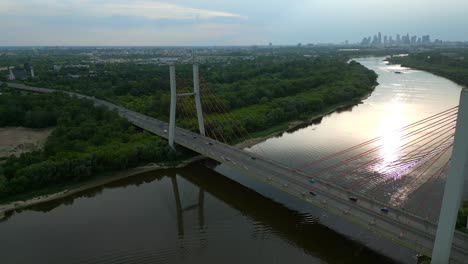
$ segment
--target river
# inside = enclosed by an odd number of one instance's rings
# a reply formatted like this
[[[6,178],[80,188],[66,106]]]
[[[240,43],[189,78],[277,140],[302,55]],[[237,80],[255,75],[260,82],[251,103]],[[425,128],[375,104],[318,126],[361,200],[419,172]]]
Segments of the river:
[[[147,173],[84,192],[78,195],[13,213],[0,223],[0,234],[1,262],[7,264],[36,263],[267,263],[390,263],[393,262],[338,234],[317,222],[317,210],[307,204],[240,174],[226,166],[196,163],[182,169],[158,171]],[[330,114],[318,121],[267,140],[253,147],[251,151],[266,151],[271,158],[290,166],[297,166],[375,137],[385,132],[457,105],[460,87],[452,82],[428,73],[385,64],[382,58],[358,58],[360,63],[379,73],[378,85],[373,93],[359,105]],[[433,197],[437,197],[440,188],[436,186]],[[393,72],[402,71],[402,75]]]

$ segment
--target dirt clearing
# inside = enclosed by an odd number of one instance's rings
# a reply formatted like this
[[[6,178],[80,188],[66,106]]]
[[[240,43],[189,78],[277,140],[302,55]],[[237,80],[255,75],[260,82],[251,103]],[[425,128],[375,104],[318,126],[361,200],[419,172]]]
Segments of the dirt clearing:
[[[22,153],[34,150],[42,147],[44,144],[47,138],[53,130],[53,128],[39,129],[33,129],[21,127],[7,127],[3,128],[0,128],[0,157],[4,157],[12,155],[18,156]]]

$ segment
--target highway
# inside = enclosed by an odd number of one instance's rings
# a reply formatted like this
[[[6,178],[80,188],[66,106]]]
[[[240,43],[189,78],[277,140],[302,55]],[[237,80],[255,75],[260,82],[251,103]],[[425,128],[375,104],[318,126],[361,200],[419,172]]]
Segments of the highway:
[[[409,212],[398,209],[390,208],[387,213],[380,210],[389,206],[359,193],[352,193],[340,187],[319,179],[312,183],[306,175],[283,166],[268,159],[180,128],[176,128],[175,135],[176,143],[199,153],[214,160],[235,168],[244,173],[307,202],[315,205],[330,213],[353,223],[391,241],[400,246],[408,248],[419,254],[431,255],[437,225]],[[134,125],[162,137],[167,138],[168,123],[144,115],[105,101],[92,97],[70,92],[64,92],[72,96],[92,100],[97,105],[105,106],[116,111]],[[465,263],[468,258],[468,235],[457,231],[454,237],[452,248],[451,263]],[[24,91],[44,93],[57,92],[51,89],[26,86],[21,84],[8,83],[9,86]]]

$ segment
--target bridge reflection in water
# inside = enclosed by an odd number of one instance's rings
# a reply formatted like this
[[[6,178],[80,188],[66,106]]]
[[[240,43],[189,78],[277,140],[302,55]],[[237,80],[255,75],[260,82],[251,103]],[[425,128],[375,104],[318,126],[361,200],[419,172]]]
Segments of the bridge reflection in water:
[[[65,199],[34,207],[12,215],[0,225],[2,256],[4,263],[120,263],[124,259],[129,263],[176,263],[212,263],[216,261],[227,263],[267,262],[320,263],[358,263],[368,264],[393,262],[371,251],[364,246],[342,236],[319,223],[320,211],[294,211],[199,164],[195,164],[183,169],[150,172],[108,184]],[[22,244],[21,250],[27,250],[30,254],[19,254],[16,241]],[[34,242],[47,237],[48,243],[43,247]],[[63,241],[63,235],[76,234],[68,241]],[[34,214],[33,211],[48,212],[48,214]],[[30,233],[31,227],[36,231]]]

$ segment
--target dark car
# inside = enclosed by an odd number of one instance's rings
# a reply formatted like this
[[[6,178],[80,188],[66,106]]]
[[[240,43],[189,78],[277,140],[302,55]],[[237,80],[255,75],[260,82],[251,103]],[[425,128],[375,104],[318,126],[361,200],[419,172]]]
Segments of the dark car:
[[[313,191],[309,191],[309,195],[310,194],[314,196],[318,195]]]
[[[381,211],[384,213],[388,213],[389,211],[389,209],[385,207],[380,209],[382,210]]]
[[[251,157],[252,160],[256,160],[256,157],[252,156]]]
[[[354,202],[357,202],[359,200],[355,197],[349,197],[349,201],[350,200]]]

